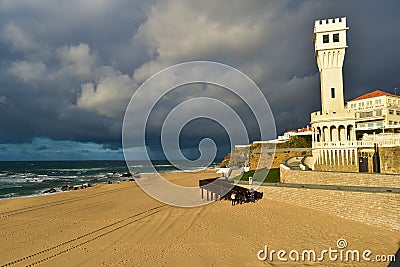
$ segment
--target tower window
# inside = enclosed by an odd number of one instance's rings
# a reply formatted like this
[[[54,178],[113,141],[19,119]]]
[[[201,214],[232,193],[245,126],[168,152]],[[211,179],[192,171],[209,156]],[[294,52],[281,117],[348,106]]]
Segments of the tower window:
[[[333,42],[339,42],[339,34],[337,33],[338,34],[333,34]]]
[[[323,43],[329,43],[329,35],[327,34],[325,35],[323,35]]]
[[[335,88],[331,88],[331,98],[335,98]]]

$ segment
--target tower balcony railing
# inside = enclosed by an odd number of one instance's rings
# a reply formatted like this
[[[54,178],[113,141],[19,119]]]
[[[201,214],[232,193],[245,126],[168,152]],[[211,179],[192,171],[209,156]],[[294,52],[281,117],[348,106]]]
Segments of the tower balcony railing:
[[[332,111],[323,111],[325,112],[320,111],[312,112],[311,115],[311,122],[326,121],[330,121],[335,118],[342,117],[348,119],[355,119],[355,113],[353,110],[341,109],[342,110]]]

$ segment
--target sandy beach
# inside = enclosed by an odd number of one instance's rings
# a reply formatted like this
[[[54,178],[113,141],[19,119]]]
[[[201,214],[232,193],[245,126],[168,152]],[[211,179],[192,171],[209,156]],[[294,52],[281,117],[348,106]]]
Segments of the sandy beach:
[[[387,266],[388,263],[368,262],[334,262],[327,259],[323,262],[281,262],[276,259],[261,261],[257,258],[257,253],[267,245],[269,249],[290,251],[295,250],[301,251],[306,249],[320,251],[329,247],[336,248],[337,239],[344,238],[348,243],[348,249],[370,250],[376,255],[395,254],[399,247],[400,233],[333,216],[310,209],[273,200],[266,196],[257,202],[234,206],[228,201],[217,201],[212,204],[196,208],[177,208],[166,205],[155,200],[144,193],[135,182],[126,182],[98,185],[91,188],[46,196],[5,200],[0,202],[0,265],[15,266],[38,265],[47,266]],[[198,179],[216,177],[215,171],[207,170],[196,173],[168,173],[164,177],[177,184],[191,186],[198,185]]]

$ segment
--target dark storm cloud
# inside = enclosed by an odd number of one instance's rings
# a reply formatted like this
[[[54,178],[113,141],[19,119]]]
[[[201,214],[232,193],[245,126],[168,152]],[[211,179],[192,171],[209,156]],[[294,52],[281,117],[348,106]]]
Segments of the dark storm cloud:
[[[49,150],[48,149],[50,148],[48,146],[44,145],[41,146],[36,149],[39,151]]]
[[[81,84],[91,82],[98,84],[111,77],[117,80],[123,76],[122,69],[130,74],[140,61],[143,54],[130,40],[139,26],[144,21],[147,7],[140,2],[124,1],[113,2],[105,1],[61,1],[57,2],[39,1],[2,1],[0,11],[0,43],[1,47],[0,78],[0,98],[8,101],[0,101],[0,122],[5,126],[0,133],[0,140],[4,143],[9,142],[13,143],[26,142],[35,137],[46,137],[56,140],[73,140],[85,142],[90,141],[107,144],[107,146],[120,146],[120,127],[123,117],[113,118],[105,116],[77,107],[77,100],[81,94]]]
[[[179,87],[172,90],[163,97],[154,107],[148,118],[146,132],[146,143],[150,144],[155,150],[162,150],[161,137],[161,129],[166,126],[161,124],[175,107],[184,101],[201,97],[206,97],[216,99],[228,105],[241,119],[244,123],[248,136],[248,140],[260,140],[260,133],[259,126],[250,107],[239,97],[227,89],[220,87],[202,83],[204,84],[192,84]],[[225,121],[219,121],[203,118],[198,118],[191,120],[183,127],[179,137],[180,148],[184,150],[184,154],[191,158],[198,158],[199,151],[192,148],[197,148],[200,141],[207,137],[212,137],[218,148],[218,157],[224,157],[231,147],[229,135],[224,127],[226,123],[238,123],[225,116]],[[189,114],[187,118],[194,118],[197,114],[193,106],[189,106],[185,113]],[[214,108],[205,100],[200,108],[209,109]],[[221,113],[221,107],[215,111]],[[173,127],[176,128],[181,126],[179,124]]]
[[[124,111],[132,94],[141,82],[163,68],[181,62],[193,60],[210,60],[225,63],[241,70],[256,82],[266,97],[274,113],[278,133],[289,129],[301,127],[308,123],[310,112],[320,109],[319,77],[312,44],[313,24],[316,19],[346,16],[348,20],[348,49],[346,53],[344,73],[345,98],[349,100],[359,95],[375,89],[382,89],[392,92],[394,87],[399,87],[398,64],[400,57],[398,50],[399,36],[396,31],[400,21],[397,11],[400,5],[397,1],[378,1],[370,0],[348,1],[297,0],[257,1],[180,1],[176,0],[160,1],[102,1],[49,1],[5,0],[0,2],[0,122],[2,126],[0,133],[0,143],[30,143],[36,136],[61,141],[93,142],[101,145],[105,149],[119,149],[121,145],[121,129]],[[182,147],[189,149],[197,145],[199,125],[192,125],[192,137],[182,141]],[[188,91],[180,97],[176,95],[173,102],[158,107],[160,112],[168,112],[169,105],[200,94]],[[215,138],[225,138],[220,129],[215,127]],[[183,136],[190,136],[190,129],[186,127]],[[157,144],[157,133],[149,144]],[[241,104],[234,105],[238,111]],[[155,145],[152,152],[159,148]]]

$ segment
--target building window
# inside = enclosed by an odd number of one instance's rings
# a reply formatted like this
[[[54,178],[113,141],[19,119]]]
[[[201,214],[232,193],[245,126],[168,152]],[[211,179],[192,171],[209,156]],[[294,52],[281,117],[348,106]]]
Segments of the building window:
[[[372,111],[368,111],[366,112],[360,112],[359,114],[360,118],[364,118],[371,117],[373,116],[373,112]]]
[[[331,98],[335,98],[335,88],[331,88]]]
[[[323,43],[329,43],[329,35],[327,34],[325,35],[323,35]]]
[[[393,122],[391,121],[390,120],[388,124],[391,125],[392,125]]]
[[[400,110],[396,110],[396,115],[400,115]]]
[[[382,110],[380,109],[381,110],[376,110],[376,116],[382,116]]]
[[[382,127],[383,125],[383,123],[382,122],[379,122],[378,121],[377,126]]]
[[[391,110],[389,110],[389,115],[393,115],[394,114],[394,110],[389,109]]]
[[[333,42],[336,42],[334,43],[339,42],[339,34],[337,33],[338,34],[333,34]]]

